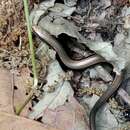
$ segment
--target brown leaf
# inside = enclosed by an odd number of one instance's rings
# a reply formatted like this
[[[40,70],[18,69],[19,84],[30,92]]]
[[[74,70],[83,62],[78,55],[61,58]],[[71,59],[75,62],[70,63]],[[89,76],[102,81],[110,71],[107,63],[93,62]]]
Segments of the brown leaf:
[[[85,119],[86,114],[85,111],[82,106],[78,103],[74,97],[71,97],[68,102],[67,102],[63,105],[58,107],[54,110],[48,109],[45,110],[44,113],[42,121],[43,123],[53,126],[55,128],[57,128],[65,130],[75,130],[73,129],[82,130],[89,130],[89,126],[87,121]]]
[[[0,111],[4,111],[10,113],[14,113],[13,106],[13,85],[12,81],[13,79],[13,75],[7,70],[3,68],[0,68]]]
[[[30,76],[30,70],[28,68],[24,68],[21,70],[21,74],[20,76],[14,75],[14,84],[17,89],[15,89],[14,94],[14,105],[16,108],[16,109],[20,107],[25,101],[27,98],[27,93],[26,95],[27,91],[27,90],[30,86],[31,88],[32,83],[31,85],[32,78]],[[29,111],[29,107],[31,107],[31,103],[29,102],[25,107],[20,115],[25,116],[27,115]]]
[[[48,126],[46,126],[42,124],[32,120],[26,118],[13,115],[3,112],[0,112],[0,130],[57,130],[59,129],[52,128]]]

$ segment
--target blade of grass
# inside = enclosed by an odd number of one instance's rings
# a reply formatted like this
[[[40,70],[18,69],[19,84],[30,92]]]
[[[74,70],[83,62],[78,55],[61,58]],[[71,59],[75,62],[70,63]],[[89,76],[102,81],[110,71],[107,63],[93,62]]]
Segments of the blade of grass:
[[[37,86],[38,81],[36,69],[35,58],[34,50],[32,38],[32,33],[31,29],[32,31],[30,22],[29,17],[29,13],[28,4],[28,0],[23,0],[24,4],[24,8],[27,25],[28,35],[30,50],[32,63],[32,67],[34,78],[34,83],[33,88],[36,88]]]
[[[35,91],[37,86],[38,81],[36,68],[35,57],[34,49],[33,44],[32,35],[32,31],[30,22],[29,17],[29,13],[28,4],[28,0],[23,0],[24,5],[24,9],[27,25],[28,35],[30,50],[32,63],[33,77],[34,75],[33,80],[33,84],[32,89],[24,103],[18,108],[16,108],[16,114],[19,115],[28,102],[29,102],[34,94]]]

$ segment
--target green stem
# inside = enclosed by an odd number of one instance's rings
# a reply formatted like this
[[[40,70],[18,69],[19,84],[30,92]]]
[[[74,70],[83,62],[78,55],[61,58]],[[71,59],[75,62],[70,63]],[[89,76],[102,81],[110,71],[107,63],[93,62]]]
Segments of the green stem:
[[[28,2],[27,0],[23,0],[24,4],[24,8],[25,14],[27,25],[28,34],[29,42],[30,49],[32,64],[32,68],[34,77],[33,80],[33,85],[32,89],[27,98],[24,102],[20,107],[16,109],[16,114],[19,115],[24,108],[32,98],[34,94],[34,92],[36,89],[38,81],[36,67],[35,57],[33,44],[31,26],[29,18],[29,15]]]
[[[32,33],[31,29],[32,31],[30,22],[29,17],[29,13],[28,4],[28,0],[23,0],[24,4],[25,18],[26,16],[27,27],[28,33],[29,43],[31,55],[32,64],[32,68],[34,77],[34,83],[33,87],[35,90],[38,82],[38,81],[36,69],[35,59],[34,50],[32,38]]]

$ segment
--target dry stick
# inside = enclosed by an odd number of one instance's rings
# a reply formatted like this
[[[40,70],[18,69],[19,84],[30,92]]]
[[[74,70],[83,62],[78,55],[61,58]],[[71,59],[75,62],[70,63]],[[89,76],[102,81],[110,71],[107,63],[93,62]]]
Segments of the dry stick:
[[[36,69],[35,58],[34,50],[33,45],[32,37],[32,33],[31,29],[32,31],[29,18],[29,17],[28,1],[27,0],[23,0],[24,4],[24,8],[27,25],[28,35],[30,49],[32,64],[32,68],[34,77],[33,80],[33,85],[32,89],[24,103],[18,108],[20,109],[17,109],[16,114],[19,115],[23,109],[30,100],[34,94],[34,92],[36,89],[38,81]]]

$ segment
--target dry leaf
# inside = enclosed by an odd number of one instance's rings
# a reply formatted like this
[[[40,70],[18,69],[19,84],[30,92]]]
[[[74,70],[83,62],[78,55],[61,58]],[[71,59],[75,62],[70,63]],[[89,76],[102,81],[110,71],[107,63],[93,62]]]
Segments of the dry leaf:
[[[27,88],[28,90],[30,86],[31,89],[32,84],[30,83],[33,83],[32,78],[30,76],[30,70],[27,68],[23,68],[21,71],[21,75],[19,76],[15,75],[14,78],[14,83],[16,90],[15,88],[14,94],[14,105],[16,108],[16,109],[18,108],[23,104],[27,97],[26,92],[27,94]],[[21,114],[22,116],[26,116],[27,115],[29,111],[29,107],[31,107],[31,103],[29,102],[25,107],[22,112]]]
[[[54,92],[50,93],[46,93],[42,99],[33,107],[33,111],[29,114],[29,118],[34,119],[38,119],[43,113],[43,111],[47,109],[48,107],[48,109],[52,109],[53,110],[59,106],[63,105],[68,98],[73,96],[73,91],[70,85],[67,81],[65,81],[62,86],[61,86]]]
[[[65,73],[61,68],[58,62],[58,61],[54,60],[56,61],[51,62],[51,63],[48,67],[48,74],[46,78],[47,82],[44,86],[43,88],[44,92],[44,95],[38,103],[32,108],[32,112],[29,114],[29,118],[34,119],[38,119],[46,108],[53,109],[54,109],[58,106],[60,106],[64,104],[67,99],[71,96],[73,96],[73,92],[74,93],[69,82],[68,81],[64,81]],[[50,87],[50,91],[48,91],[49,89]]]
[[[3,112],[0,112],[0,130],[57,130],[59,129],[52,128],[48,126],[42,124],[32,120],[30,120],[26,118],[13,115]]]
[[[1,71],[0,76],[0,111],[4,111],[10,113],[14,113],[13,108],[13,82],[12,84],[13,79],[13,75],[7,70],[3,68],[0,68],[0,73]]]
[[[55,110],[49,109],[44,110],[43,115],[42,122],[46,124],[51,125],[52,127],[61,129],[66,130],[89,130],[89,126],[87,121],[85,119],[86,113],[83,107],[78,103],[74,97],[70,97],[67,102],[63,105],[56,108]]]

